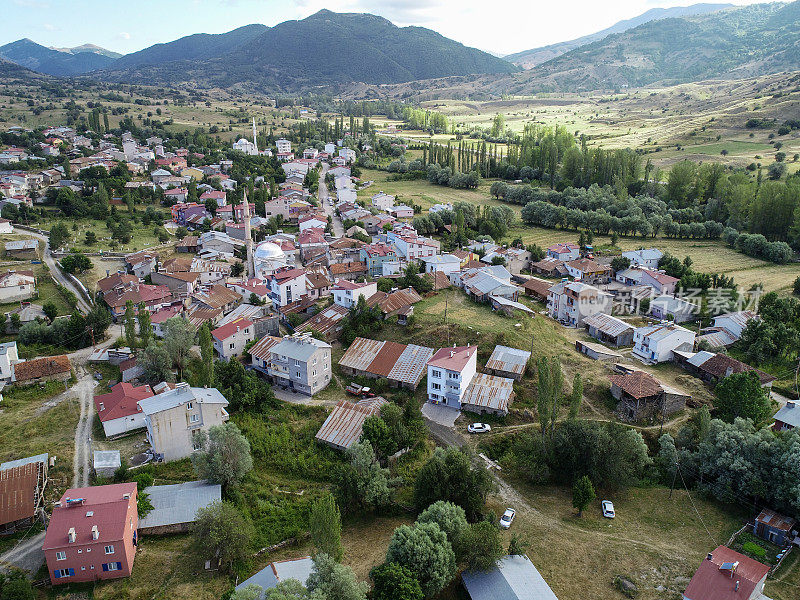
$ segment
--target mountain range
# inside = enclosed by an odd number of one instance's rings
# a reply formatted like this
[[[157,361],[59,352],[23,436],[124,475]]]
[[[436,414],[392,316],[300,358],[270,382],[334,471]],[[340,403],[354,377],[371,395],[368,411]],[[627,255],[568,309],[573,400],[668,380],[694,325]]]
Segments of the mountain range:
[[[666,18],[690,16],[711,13],[734,6],[730,4],[713,4],[701,3],[685,7],[653,8],[638,16],[630,19],[619,21],[610,27],[594,33],[574,39],[524,51],[504,56],[504,59],[526,69],[539,65],[577,48],[602,39],[612,34],[623,32],[648,22]]]
[[[37,72],[58,76],[83,76],[111,82],[227,88],[236,86],[268,93],[294,92],[323,87],[333,88],[335,93],[352,88],[353,83],[385,87],[372,89],[371,95],[386,95],[390,84],[405,84],[416,93],[433,93],[438,85],[424,80],[449,78],[458,85],[486,94],[529,94],[539,92],[611,90],[655,84],[666,85],[706,79],[745,77],[800,69],[800,1],[732,7],[722,4],[699,4],[671,9],[655,9],[589,36],[501,58],[461,44],[423,27],[399,27],[379,16],[357,13],[335,13],[325,9],[304,19],[284,22],[272,27],[257,24],[247,25],[223,34],[195,34],[119,57],[94,45],[54,50],[25,39],[0,47],[0,58]]]

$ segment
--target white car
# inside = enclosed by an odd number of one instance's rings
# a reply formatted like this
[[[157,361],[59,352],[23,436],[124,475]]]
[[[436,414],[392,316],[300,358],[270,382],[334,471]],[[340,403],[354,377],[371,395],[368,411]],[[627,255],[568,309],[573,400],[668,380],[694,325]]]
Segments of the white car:
[[[508,508],[504,513],[500,519],[499,523],[501,528],[509,529],[514,519],[516,513],[514,509]]]
[[[479,423],[474,423],[469,425],[467,429],[469,433],[479,433],[490,432],[491,428],[489,424]]]
[[[615,510],[612,501],[603,500],[601,503],[602,513],[604,517],[613,519],[615,516]]]

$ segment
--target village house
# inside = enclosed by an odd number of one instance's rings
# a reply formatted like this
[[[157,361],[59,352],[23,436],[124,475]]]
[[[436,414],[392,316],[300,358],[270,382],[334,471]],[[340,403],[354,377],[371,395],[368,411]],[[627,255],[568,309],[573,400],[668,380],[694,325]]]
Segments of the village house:
[[[756,518],[753,527],[753,534],[780,547],[784,547],[790,543],[797,541],[797,521],[794,519],[765,508],[759,514]]]
[[[307,282],[304,270],[288,266],[276,269],[272,274],[267,276],[266,283],[269,288],[269,296],[275,306],[282,307],[298,300],[307,294]]]
[[[464,395],[477,370],[477,346],[455,347],[441,349],[434,354],[427,363],[427,389],[429,401],[438,404],[444,404],[453,408],[460,409]]]
[[[706,557],[696,571],[683,594],[684,600],[769,600],[763,595],[764,586],[770,567],[726,547],[720,545]]]
[[[216,388],[196,388],[182,382],[177,384],[175,388],[137,402],[145,415],[147,433],[146,438],[157,457],[167,462],[184,458],[200,448],[194,439],[194,433],[201,430],[207,432],[209,428],[226,422],[230,418],[225,409],[229,403]]]
[[[585,258],[581,258],[564,263],[570,276],[577,280],[591,284],[606,283],[610,280],[612,272],[611,268],[597,263],[595,261]]]
[[[704,342],[711,348],[718,348],[730,346],[740,339],[743,331],[753,319],[759,319],[758,315],[754,312],[749,310],[745,310],[731,313],[727,313],[713,317],[713,322],[712,326],[702,329],[697,339],[697,343]]]
[[[331,290],[334,300],[334,304],[341,306],[348,309],[358,303],[360,297],[364,297],[365,301],[374,295],[377,291],[377,282],[372,282],[354,283],[344,279],[336,282]]]
[[[67,382],[72,376],[72,366],[67,355],[61,355],[57,356],[47,356],[14,363],[13,370],[12,383],[20,386],[49,381],[56,381]]]
[[[549,293],[549,289],[553,286],[555,282],[533,277],[528,278],[522,286],[522,287],[526,296],[529,296],[538,301],[544,303],[546,303]]]
[[[311,396],[325,388],[331,380],[331,347],[328,343],[315,339],[307,333],[284,337],[280,343],[270,348],[271,354],[269,368],[269,375],[274,383],[282,387],[296,391],[306,395]]]
[[[156,285],[162,285],[168,288],[172,293],[175,298],[184,298],[189,296],[195,292],[198,288],[199,273],[193,272],[174,272],[170,273],[154,272],[151,275],[151,281]]]
[[[520,381],[524,374],[531,356],[530,352],[497,344],[486,364],[486,371],[491,374]]]
[[[137,484],[132,482],[67,490],[54,506],[44,539],[43,548],[50,577],[51,584],[87,582],[131,576],[138,538]]]
[[[672,360],[674,351],[691,351],[694,345],[695,333],[679,325],[672,323],[664,323],[635,328],[633,339],[634,345],[632,355],[645,363],[658,363]]]
[[[425,273],[443,272],[446,276],[461,269],[461,262],[459,258],[451,254],[443,254],[424,257],[421,259],[425,265]]]
[[[315,300],[332,295],[331,289],[333,284],[328,275],[321,272],[315,271],[309,271],[306,273],[307,285],[307,294],[313,299]]]
[[[371,205],[377,208],[382,211],[386,212],[394,206],[395,196],[387,194],[381,191],[371,197]]]
[[[461,409],[478,414],[491,414],[497,416],[507,416],[509,408],[514,398],[513,379],[481,373],[476,373],[469,383],[461,399]]]
[[[345,279],[350,281],[354,281],[362,277],[366,277],[368,273],[368,268],[365,262],[360,261],[356,261],[332,264],[330,266],[331,275],[336,280]]]
[[[35,260],[39,258],[39,242],[35,239],[25,239],[6,242],[4,246],[6,256],[17,259]]]
[[[306,321],[296,328],[296,332],[300,333],[309,332],[315,332],[329,343],[339,339],[343,328],[343,320],[349,315],[349,311],[342,306],[334,304],[324,309]]]
[[[699,311],[699,306],[687,300],[677,297],[665,295],[661,295],[651,299],[650,307],[650,313],[653,318],[660,320],[672,321],[679,323],[690,321],[694,319]]]
[[[370,277],[376,279],[382,276],[383,272],[383,263],[397,261],[398,257],[394,249],[385,243],[379,242],[362,247],[360,251],[360,260],[366,264],[367,270]]]
[[[276,561],[269,564],[264,568],[249,578],[241,582],[235,587],[234,592],[239,592],[251,586],[257,586],[265,593],[274,588],[280,583],[292,579],[297,581],[305,588],[314,567],[311,557],[307,556],[299,559]]]
[[[143,279],[155,271],[158,263],[159,256],[157,252],[149,251],[141,251],[124,256],[125,260],[126,270],[138,278]]]
[[[251,357],[251,365],[253,369],[269,377],[269,368],[271,360],[271,348],[282,342],[282,338],[276,336],[266,335],[262,337],[250,348],[249,353]]]
[[[582,327],[586,318],[597,313],[611,313],[613,300],[611,295],[593,286],[579,282],[562,282],[551,287],[548,294],[547,308],[550,317],[569,327]]]
[[[255,339],[254,328],[253,323],[247,319],[240,318],[215,329],[211,332],[213,340],[214,349],[217,353],[220,359],[226,361],[239,356],[243,353],[247,344]]]
[[[213,285],[206,291],[195,292],[192,296],[192,303],[200,307],[213,310],[220,309],[223,314],[227,314],[236,308],[242,301],[241,295],[235,291],[223,285]]]
[[[649,269],[657,269],[660,261],[664,254],[659,250],[655,248],[651,248],[649,249],[642,249],[622,252],[622,257],[629,259],[631,266],[637,266]]]
[[[785,405],[778,410],[773,417],[774,421],[772,429],[776,431],[786,431],[800,427],[800,409],[797,405],[797,402],[793,400],[788,400]]]
[[[349,347],[339,362],[339,366],[344,373],[351,375],[379,379],[386,379],[394,386],[415,389],[426,374],[428,360],[433,356],[434,352],[432,348],[411,344],[407,345],[389,341],[380,341],[357,337]]]
[[[544,579],[526,555],[509,555],[499,560],[493,568],[487,571],[478,570],[464,571],[461,575],[464,589],[471,600],[538,600],[558,600]]]
[[[648,373],[639,370],[624,374],[615,374],[610,377],[611,385],[611,395],[618,401],[616,412],[620,419],[628,422],[659,418],[662,419],[684,408],[690,396],[679,391],[664,385]]]
[[[36,279],[33,272],[29,270],[21,271],[12,271],[14,270],[0,274],[0,303],[8,303],[26,300],[37,294],[36,285]]]
[[[587,329],[590,336],[602,342],[618,347],[631,345],[633,342],[634,327],[618,318],[608,314],[602,313],[596,313],[585,318],[583,324]]]
[[[0,343],[0,381],[4,383],[9,383],[12,381],[14,374],[14,365],[20,362],[16,340],[8,342]]]
[[[577,244],[571,243],[557,243],[548,247],[546,253],[547,256],[560,261],[566,262],[580,258],[580,248]]]
[[[120,382],[113,386],[110,393],[94,396],[94,402],[96,411],[107,438],[115,437],[146,426],[144,413],[139,409],[138,401],[153,396],[154,393],[148,384],[137,387],[125,382]]]

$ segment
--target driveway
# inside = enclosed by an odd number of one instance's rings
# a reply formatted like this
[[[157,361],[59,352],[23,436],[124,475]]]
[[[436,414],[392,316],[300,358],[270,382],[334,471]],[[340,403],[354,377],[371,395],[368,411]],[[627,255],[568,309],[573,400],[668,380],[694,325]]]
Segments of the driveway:
[[[42,531],[21,540],[15,546],[0,557],[0,572],[5,572],[9,570],[9,566],[24,570],[34,575],[45,562],[45,557],[42,548],[46,532]]]
[[[424,417],[429,420],[444,427],[454,428],[456,419],[460,416],[460,410],[443,405],[432,404],[426,401],[421,410]]]
[[[298,392],[295,392],[289,389],[285,389],[277,385],[273,385],[272,388],[273,393],[277,399],[289,403],[310,406],[335,406],[337,402],[336,400],[321,401],[314,398]]]
[[[325,176],[329,169],[328,164],[323,162],[319,183],[318,198],[325,214],[332,218],[332,226],[335,238],[339,238],[344,237],[344,229],[340,217],[336,215],[334,206],[329,205],[328,200],[330,196],[328,188],[325,180]]]

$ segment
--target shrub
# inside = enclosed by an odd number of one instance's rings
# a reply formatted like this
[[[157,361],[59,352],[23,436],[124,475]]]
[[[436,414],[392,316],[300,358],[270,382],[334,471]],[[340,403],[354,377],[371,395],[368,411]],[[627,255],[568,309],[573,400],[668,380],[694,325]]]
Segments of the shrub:
[[[742,547],[743,552],[752,556],[758,559],[766,557],[766,550],[759,545],[753,542],[745,542]]]

